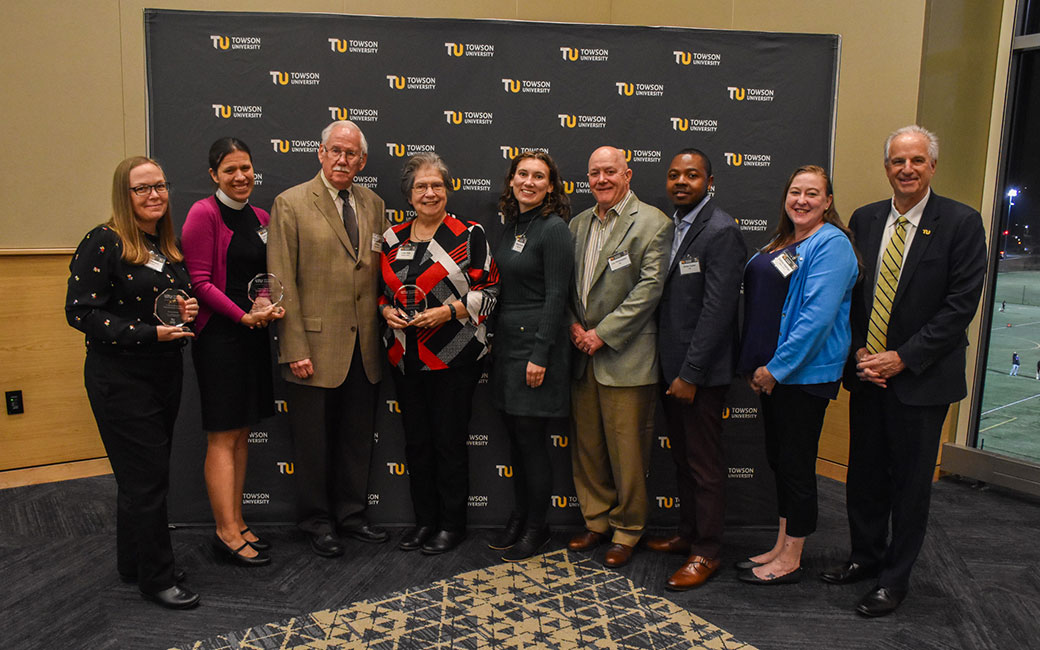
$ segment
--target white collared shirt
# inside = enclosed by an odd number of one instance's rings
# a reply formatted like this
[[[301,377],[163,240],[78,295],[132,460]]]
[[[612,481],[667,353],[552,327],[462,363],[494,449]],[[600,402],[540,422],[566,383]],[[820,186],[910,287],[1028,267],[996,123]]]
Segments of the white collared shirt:
[[[923,198],[903,215],[896,210],[893,199],[891,203],[890,210],[876,258],[878,262],[876,265],[874,281],[876,285],[881,266],[880,260],[895,230],[896,224],[900,216],[905,217],[908,221],[904,243],[903,262],[907,259],[914,237],[918,229],[923,211],[931,194],[930,187]],[[902,266],[901,261],[900,270]]]
[[[228,207],[237,210],[242,210],[248,203],[248,199],[244,202],[240,202],[235,200],[230,197],[219,188],[216,191],[215,195],[218,201],[219,201]]]
[[[343,212],[343,201],[339,195],[340,190],[336,189],[327,179],[323,170],[319,175],[323,183],[329,192],[331,197],[339,212],[342,220]],[[351,185],[351,187],[346,188],[349,193],[350,204],[356,216],[358,214],[355,196]]]

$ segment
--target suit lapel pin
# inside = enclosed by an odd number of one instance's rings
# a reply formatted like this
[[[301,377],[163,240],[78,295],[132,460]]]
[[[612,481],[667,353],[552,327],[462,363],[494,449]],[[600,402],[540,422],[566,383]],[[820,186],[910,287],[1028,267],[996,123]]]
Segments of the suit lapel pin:
[[[921,233],[925,235],[929,235],[931,234],[931,230],[929,229],[922,229]]]

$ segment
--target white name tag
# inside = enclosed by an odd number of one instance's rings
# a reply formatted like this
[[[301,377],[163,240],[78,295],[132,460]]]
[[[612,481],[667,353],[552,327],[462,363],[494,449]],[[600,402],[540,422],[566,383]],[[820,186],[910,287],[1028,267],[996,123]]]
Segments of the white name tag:
[[[145,265],[149,268],[161,273],[166,262],[166,258],[162,255],[154,252],[149,252],[149,259]]]
[[[256,231],[262,242],[266,245],[268,237],[268,231],[267,227],[261,226]]]
[[[687,275],[701,272],[701,268],[699,258],[694,257],[680,260],[679,265],[680,275]]]
[[[398,250],[396,258],[400,260],[410,260],[414,259],[417,248],[415,244],[411,243],[407,243],[400,246]]]
[[[631,260],[626,250],[612,255],[608,260],[610,270],[615,271],[622,269],[631,265]]]
[[[380,253],[382,248],[383,240],[382,234],[374,233],[372,235],[370,247],[373,252]]]
[[[795,257],[790,255],[788,252],[784,252],[772,259],[772,264],[780,273],[782,277],[786,278],[790,276],[798,267]]]
[[[515,238],[515,240],[511,250],[514,252],[520,253],[523,251],[526,244],[526,237],[519,236]]]

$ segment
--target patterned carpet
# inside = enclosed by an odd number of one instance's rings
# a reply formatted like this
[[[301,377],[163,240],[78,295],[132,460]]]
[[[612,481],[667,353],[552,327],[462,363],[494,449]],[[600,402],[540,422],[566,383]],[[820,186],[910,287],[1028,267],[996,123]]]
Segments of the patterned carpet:
[[[574,561],[566,550],[560,550],[517,564],[501,564],[466,573],[419,588],[394,593],[382,599],[359,602],[340,610],[324,610],[180,646],[170,650],[345,650],[350,649],[397,650],[468,649],[522,649],[583,650],[591,648],[675,650],[697,648],[725,650],[755,650],[751,646],[734,639],[730,634],[663,598],[648,594],[622,575],[585,558]]]

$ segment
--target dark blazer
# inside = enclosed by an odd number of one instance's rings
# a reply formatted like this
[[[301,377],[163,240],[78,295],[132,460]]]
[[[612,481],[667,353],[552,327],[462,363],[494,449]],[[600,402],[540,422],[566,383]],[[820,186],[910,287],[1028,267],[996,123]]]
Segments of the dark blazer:
[[[902,403],[919,406],[950,404],[966,396],[965,367],[966,330],[976,310],[986,274],[987,258],[984,231],[980,214],[971,207],[938,195],[933,191],[926,205],[901,271],[888,329],[888,349],[897,351],[907,368],[887,382]],[[871,309],[881,241],[892,200],[885,200],[856,209],[848,224],[865,265],[861,280],[854,290],[851,312],[852,352],[845,369],[844,384],[849,391],[858,390],[863,384],[855,375],[855,351],[865,346],[867,325]]]
[[[718,206],[713,199],[709,199],[688,229],[668,270],[659,310],[658,350],[664,383],[669,384],[678,376],[698,386],[716,386],[731,383],[734,372],[738,341],[737,317],[741,283],[747,251],[736,220]],[[699,271],[682,275],[679,261],[693,258],[699,262]]]

